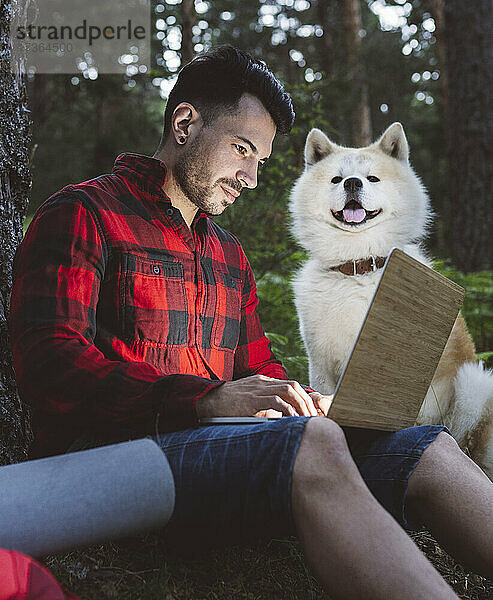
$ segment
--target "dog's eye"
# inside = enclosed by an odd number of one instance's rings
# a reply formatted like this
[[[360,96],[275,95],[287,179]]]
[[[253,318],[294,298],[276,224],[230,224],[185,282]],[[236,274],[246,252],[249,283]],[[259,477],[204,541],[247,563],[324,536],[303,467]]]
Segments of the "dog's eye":
[[[342,181],[342,177],[338,176],[336,176],[332,178],[331,182],[335,184],[337,184],[341,182]]]
[[[372,175],[369,175],[367,178],[368,181],[373,182],[378,182],[381,180],[377,177]]]

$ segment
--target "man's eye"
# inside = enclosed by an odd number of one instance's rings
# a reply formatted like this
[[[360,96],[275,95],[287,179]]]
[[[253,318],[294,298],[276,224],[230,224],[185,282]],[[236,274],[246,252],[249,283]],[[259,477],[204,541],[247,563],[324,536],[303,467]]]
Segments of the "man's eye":
[[[371,182],[378,182],[381,180],[377,177],[372,175],[368,175],[370,176],[367,176],[367,180]]]
[[[234,145],[236,149],[241,155],[245,155],[247,153],[247,149],[244,147],[238,144],[234,144]]]
[[[332,178],[331,182],[335,184],[337,184],[341,182],[342,181],[342,177],[338,176],[336,176]]]

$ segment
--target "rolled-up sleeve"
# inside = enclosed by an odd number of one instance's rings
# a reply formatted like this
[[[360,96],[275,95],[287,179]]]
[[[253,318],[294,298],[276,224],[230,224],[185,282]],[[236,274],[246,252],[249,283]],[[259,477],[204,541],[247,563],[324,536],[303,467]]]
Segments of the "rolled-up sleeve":
[[[265,334],[260,321],[257,310],[258,303],[257,288],[252,270],[247,260],[243,285],[239,342],[235,354],[235,374],[233,378],[237,379],[255,374],[261,374],[271,377],[282,379],[289,379],[281,363],[277,361],[271,350],[271,343]]]

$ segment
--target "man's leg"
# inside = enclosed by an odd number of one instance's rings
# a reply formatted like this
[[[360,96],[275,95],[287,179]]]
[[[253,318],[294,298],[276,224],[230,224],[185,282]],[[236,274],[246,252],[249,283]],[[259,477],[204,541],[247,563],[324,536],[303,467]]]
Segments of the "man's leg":
[[[292,511],[299,538],[309,563],[319,581],[334,598],[366,598],[391,600],[395,598],[401,600],[431,598],[435,600],[457,598],[452,590],[390,514],[381,506],[366,486],[351,456],[342,430],[333,422],[324,418],[312,418],[306,425],[293,469],[292,492]]]
[[[468,568],[489,578],[493,577],[493,484],[480,468],[462,452],[453,438],[443,431],[427,448],[409,480],[406,504],[407,513],[418,521],[423,523],[453,556]]]

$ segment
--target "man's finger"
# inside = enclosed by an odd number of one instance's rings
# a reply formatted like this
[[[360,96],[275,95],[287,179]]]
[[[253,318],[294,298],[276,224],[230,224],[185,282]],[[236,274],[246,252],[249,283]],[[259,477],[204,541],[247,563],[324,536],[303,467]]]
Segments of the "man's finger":
[[[295,408],[300,415],[305,416],[316,416],[317,413],[312,400],[298,382],[289,380],[279,380],[280,385],[276,389],[276,393]]]
[[[308,412],[308,416],[317,416],[317,411],[312,398],[297,381],[290,381],[291,384],[295,390],[300,396],[304,401]]]
[[[257,417],[280,418],[283,416],[282,412],[272,409],[267,409],[265,410],[261,410],[257,412],[254,416]]]
[[[263,399],[264,408],[267,406],[275,410],[280,411],[287,416],[299,416],[299,413],[295,406],[288,402],[282,397],[279,395],[274,395],[276,396],[268,397]]]
[[[333,395],[323,395],[317,392],[313,392],[309,394],[312,399],[317,410],[317,414],[326,416],[332,404],[333,400]]]
[[[272,387],[272,391],[281,399],[295,410],[297,415],[309,416],[308,409],[306,408],[306,404],[303,399],[295,390],[288,380],[280,380],[276,385]]]
[[[283,409],[283,414],[310,416],[317,416],[317,411],[310,396],[297,381],[291,380],[285,380],[273,378],[263,375],[252,376],[252,381],[255,379],[266,385],[265,391],[273,393],[285,402],[294,408],[294,413],[291,409],[288,413]],[[265,396],[262,395],[263,399],[265,403]],[[262,409],[265,407],[258,407]]]

